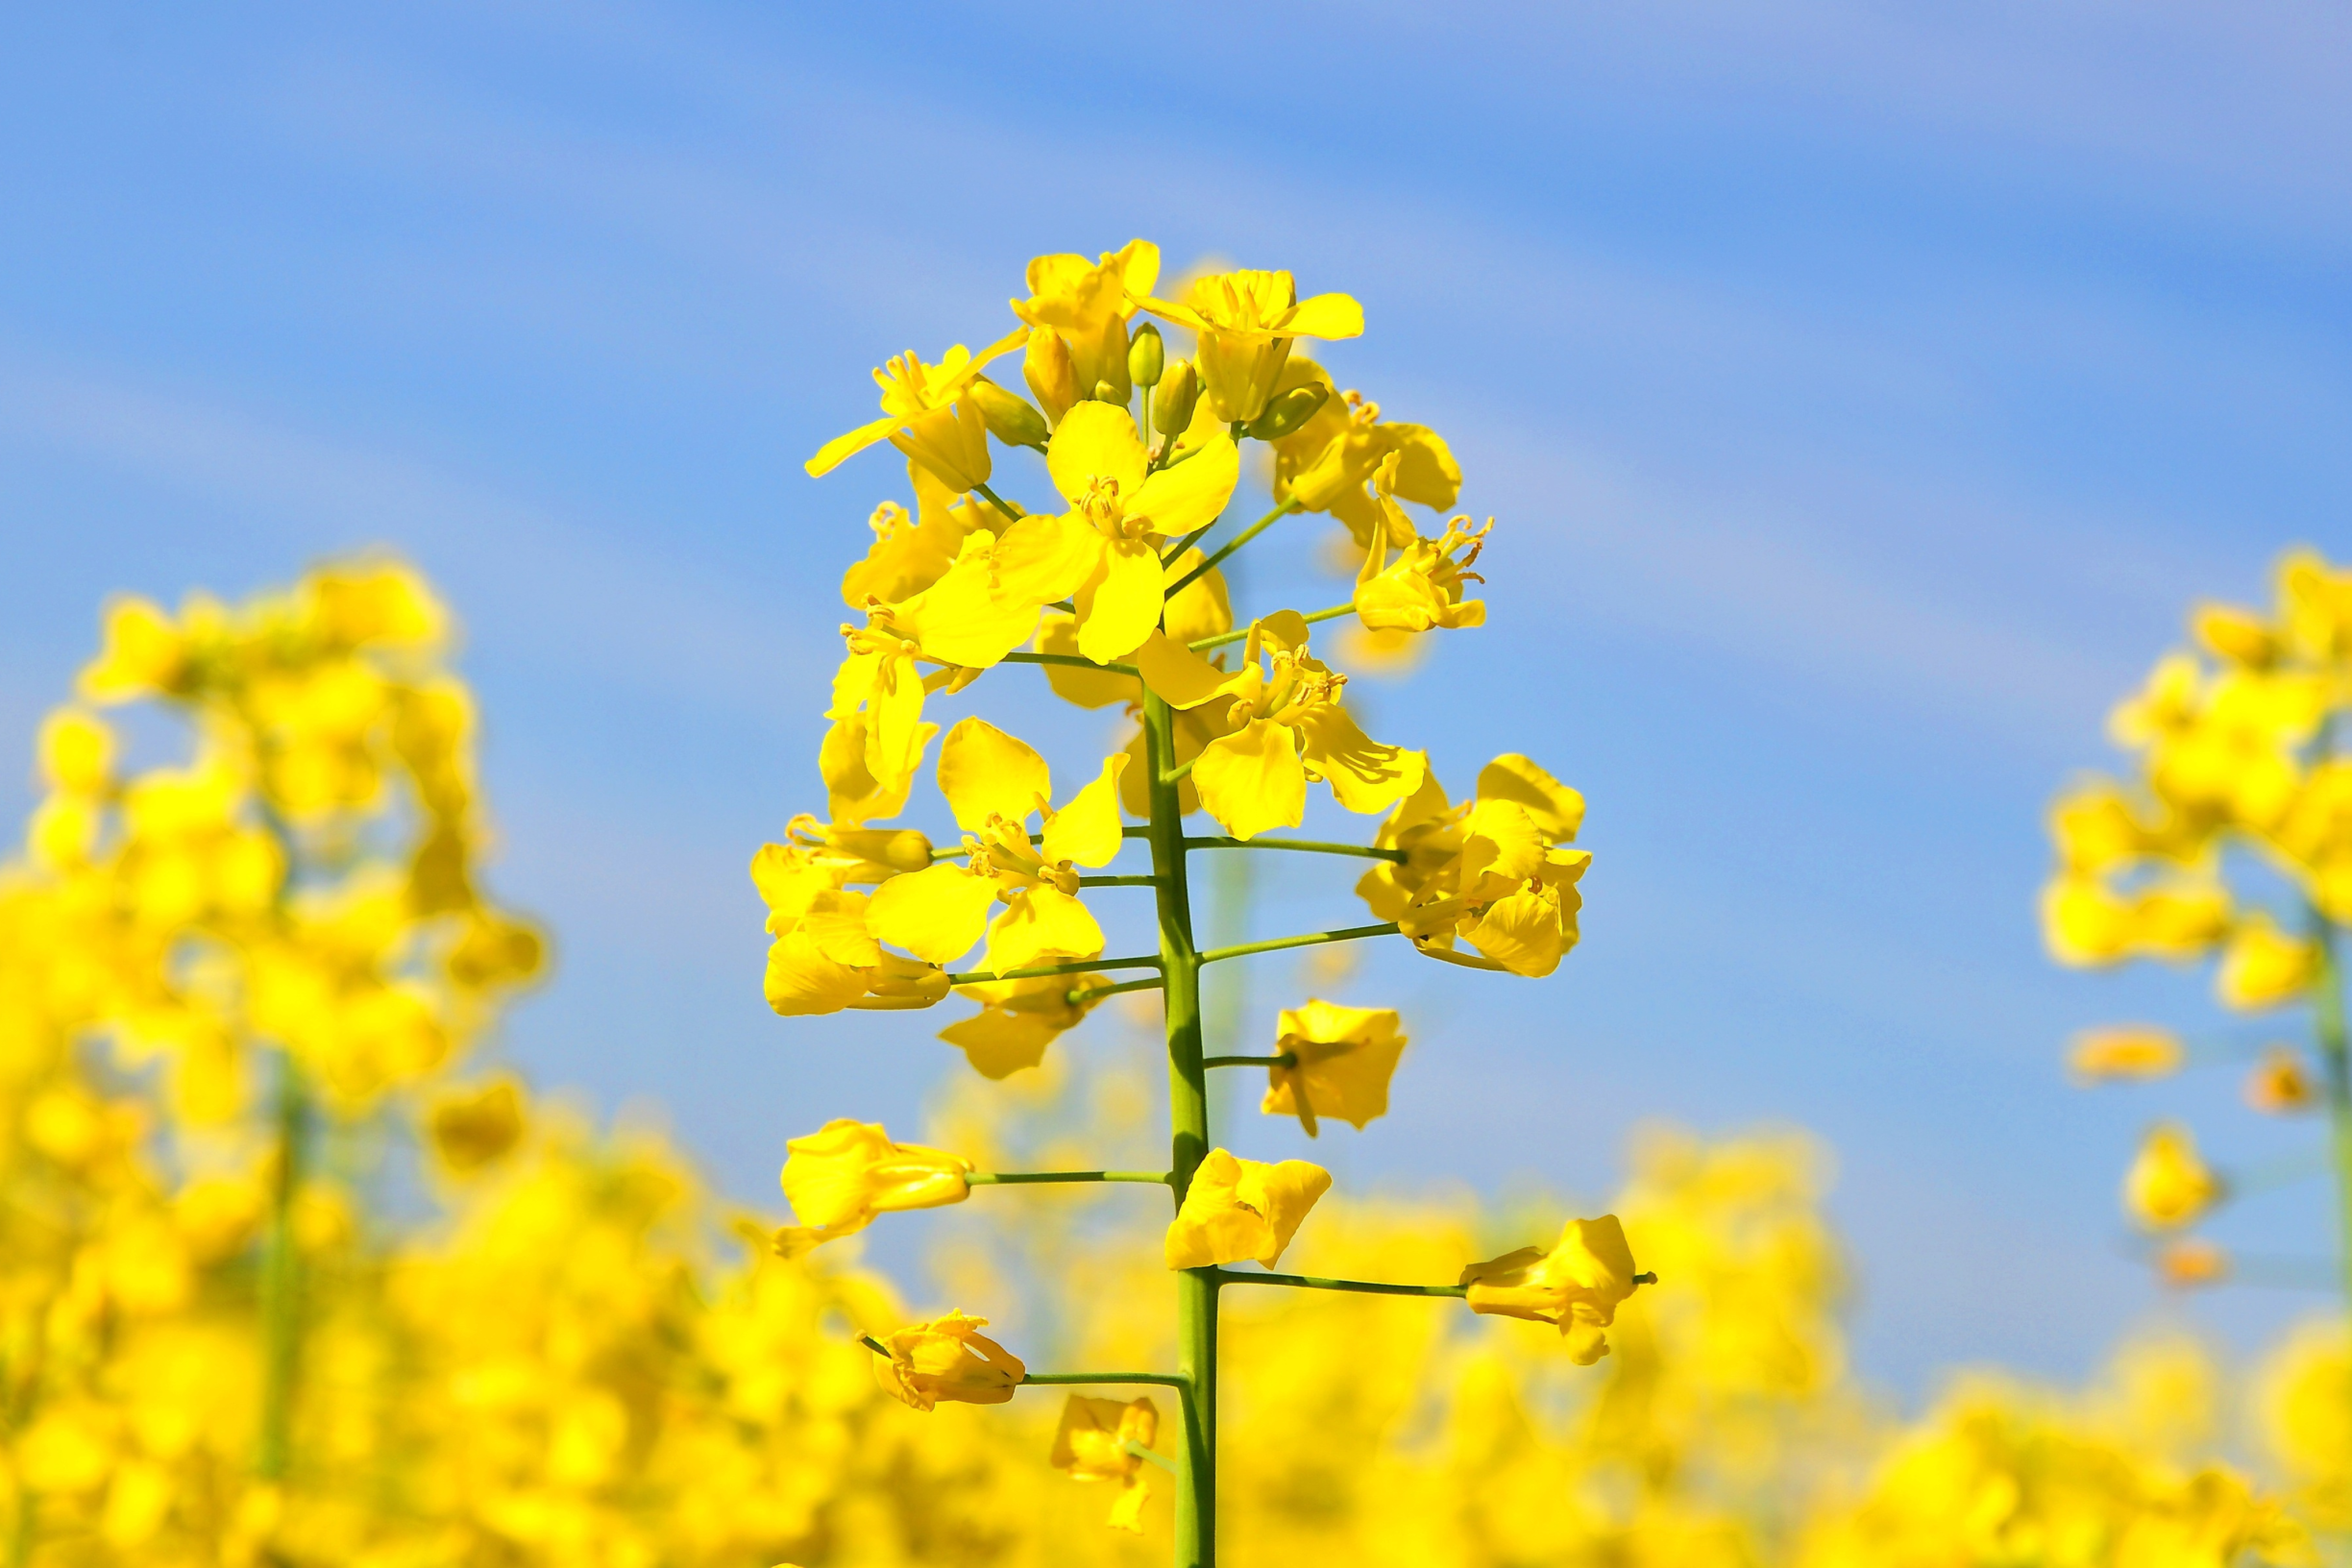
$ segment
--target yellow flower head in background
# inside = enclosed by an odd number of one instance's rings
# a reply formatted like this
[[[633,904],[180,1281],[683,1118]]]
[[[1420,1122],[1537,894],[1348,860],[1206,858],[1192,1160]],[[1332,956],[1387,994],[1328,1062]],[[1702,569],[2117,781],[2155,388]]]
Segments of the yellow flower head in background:
[[[976,1332],[989,1320],[955,1312],[894,1332],[882,1342],[888,1356],[875,1361],[876,1378],[886,1391],[916,1409],[929,1411],[941,1401],[979,1404],[1007,1403],[1027,1373],[1023,1362],[993,1340]]]
[[[1261,1107],[1266,1115],[1296,1115],[1310,1137],[1318,1136],[1318,1115],[1335,1116],[1360,1129],[1386,1112],[1388,1084],[1408,1041],[1395,1010],[1352,1008],[1311,999],[1303,1006],[1279,1014],[1276,1053],[1292,1058],[1291,1064],[1269,1066],[1269,1087]]]
[[[1253,1259],[1271,1269],[1314,1204],[1332,1185],[1331,1173],[1311,1163],[1293,1160],[1268,1164],[1239,1159],[1221,1148],[1211,1150],[1195,1170],[1177,1215],[1166,1231],[1163,1255],[1169,1269],[1194,1268]]]
[[[802,1226],[777,1231],[772,1242],[779,1257],[796,1257],[824,1242],[864,1230],[879,1213],[919,1210],[963,1202],[969,1194],[970,1161],[939,1149],[893,1142],[881,1125],[836,1117],[818,1132],[788,1141],[789,1157],[780,1174],[780,1186]]]
[[[1531,1245],[1464,1268],[1460,1276],[1471,1309],[1478,1313],[1512,1316],[1557,1326],[1576,1365],[1591,1365],[1609,1352],[1604,1330],[1612,1325],[1615,1310],[1641,1283],[1618,1216],[1605,1214],[1594,1219],[1571,1219],[1550,1252]]]
[[[2288,1115],[2309,1110],[2317,1103],[2318,1090],[2302,1057],[2289,1046],[2271,1046],[2248,1076],[2243,1087],[2243,1098],[2250,1108],[2266,1115]]]
[[[2090,1084],[2124,1080],[2161,1079],[2178,1071],[2187,1060],[2187,1049],[2176,1034],[2159,1027],[2144,1025],[2119,1025],[2083,1031],[2071,1041],[2067,1058],[2068,1070],[2079,1083]]]
[[[2244,1011],[2257,1011],[2291,1003],[2307,994],[2320,973],[2322,955],[2317,942],[2286,934],[2267,917],[2257,914],[2241,922],[2229,937],[2217,976],[2217,992],[2226,1006]]]
[[[1180,304],[1146,297],[1139,302],[1146,311],[1199,334],[1195,357],[1206,402],[1216,419],[1230,423],[1252,421],[1265,408],[1297,336],[1337,340],[1360,335],[1364,328],[1360,305],[1346,294],[1329,293],[1299,301],[1292,274],[1286,271],[1240,270],[1197,278]]]
[[[967,838],[963,861],[947,861],[884,882],[867,909],[867,928],[876,937],[933,964],[953,963],[986,936],[991,972],[1001,973],[1053,959],[1093,959],[1102,953],[1104,933],[1078,894],[1078,866],[1102,867],[1116,855],[1123,840],[1117,783],[1129,758],[1122,751],[1106,759],[1101,772],[1058,811],[1049,805],[1051,770],[1032,747],[975,717],[957,723],[941,745],[939,784]],[[1033,815],[1042,817],[1042,832],[1033,846],[1027,822]]]
[[[2158,1248],[2151,1260],[2158,1279],[2167,1286],[2180,1290],[2220,1284],[2229,1277],[2230,1260],[2227,1251],[2204,1237],[2180,1237],[2168,1239]]]
[[[433,1150],[443,1166],[456,1175],[472,1174],[501,1160],[522,1140],[526,1126],[524,1092],[518,1080],[502,1076],[475,1090],[453,1092],[435,1101],[429,1115],[429,1127]]]
[[[2124,1212],[2139,1225],[2153,1232],[2177,1230],[2195,1222],[2226,1194],[2225,1183],[2201,1159],[2190,1130],[2176,1123],[2162,1123],[2147,1133],[2127,1173],[2123,1188]]]
[[[1140,1533],[1141,1509],[1149,1494],[1141,1473],[1146,1461],[1127,1448],[1130,1443],[1146,1450],[1155,1446],[1160,1417],[1154,1401],[1142,1396],[1128,1402],[1072,1394],[1066,1403],[1050,1455],[1050,1463],[1080,1481],[1112,1480],[1122,1486],[1107,1522],[1115,1528]]]

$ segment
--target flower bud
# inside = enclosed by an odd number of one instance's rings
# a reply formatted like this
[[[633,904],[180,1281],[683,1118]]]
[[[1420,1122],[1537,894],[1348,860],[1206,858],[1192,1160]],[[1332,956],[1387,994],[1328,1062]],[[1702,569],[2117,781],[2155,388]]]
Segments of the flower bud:
[[[1198,374],[1190,361],[1179,358],[1166,368],[1155,390],[1152,404],[1152,423],[1155,430],[1164,432],[1171,438],[1180,435],[1189,427],[1200,392]]]
[[[1023,377],[1049,423],[1056,425],[1080,397],[1068,346],[1057,332],[1044,329],[1031,333],[1024,357]]]
[[[1115,383],[1108,379],[1096,383],[1092,395],[1093,401],[1123,407],[1129,400],[1128,395],[1122,395]]]
[[[1317,382],[1295,387],[1268,401],[1262,412],[1246,428],[1246,434],[1262,441],[1273,441],[1299,429],[1320,407],[1328,395],[1328,389]]]
[[[1128,364],[1131,380],[1135,384],[1149,388],[1155,386],[1161,380],[1164,366],[1164,349],[1162,335],[1154,323],[1147,320],[1139,324],[1132,338],[1128,353]]]
[[[974,379],[968,393],[981,410],[989,432],[1005,445],[1043,448],[1049,430],[1045,418],[1031,403],[984,377]]]

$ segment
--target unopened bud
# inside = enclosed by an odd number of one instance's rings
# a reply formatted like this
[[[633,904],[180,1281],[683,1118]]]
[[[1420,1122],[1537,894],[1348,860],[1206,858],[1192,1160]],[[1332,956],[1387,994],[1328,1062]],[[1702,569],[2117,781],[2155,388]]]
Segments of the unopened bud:
[[[1005,445],[1043,448],[1049,430],[1044,416],[1026,400],[981,376],[970,384],[969,393],[981,412],[990,432]]]
[[[1152,403],[1152,423],[1155,430],[1164,432],[1172,439],[1183,434],[1189,427],[1199,396],[1200,388],[1197,371],[1189,360],[1179,358],[1166,368],[1154,392]]]
[[[1161,380],[1164,366],[1164,349],[1161,333],[1155,324],[1147,320],[1137,325],[1130,343],[1127,359],[1131,380],[1135,384],[1149,388],[1154,386]]]
[[[1058,425],[1065,414],[1079,399],[1074,369],[1067,345],[1057,332],[1047,330],[1033,331],[1028,342],[1023,364],[1023,377],[1049,423]]]
[[[1118,388],[1112,380],[1104,380],[1096,383],[1093,393],[1093,401],[1123,406],[1128,401],[1127,396],[1122,396]]]
[[[1246,434],[1262,441],[1272,441],[1291,433],[1303,426],[1320,407],[1328,396],[1328,388],[1318,383],[1310,383],[1295,387],[1270,400],[1262,411],[1246,428]]]
[[[1105,318],[1101,335],[1090,355],[1078,355],[1074,345],[1073,353],[1096,380],[1092,395],[1094,400],[1125,407],[1133,390],[1128,365],[1130,345],[1124,322],[1115,314]]]

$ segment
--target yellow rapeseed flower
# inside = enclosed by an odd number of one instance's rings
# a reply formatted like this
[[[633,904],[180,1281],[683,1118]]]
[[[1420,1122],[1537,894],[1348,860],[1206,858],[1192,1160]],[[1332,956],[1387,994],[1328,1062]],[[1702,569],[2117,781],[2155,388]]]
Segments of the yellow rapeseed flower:
[[[1296,1115],[1309,1137],[1318,1136],[1318,1115],[1333,1115],[1360,1129],[1386,1112],[1388,1084],[1408,1041],[1395,1010],[1352,1008],[1311,999],[1299,1008],[1283,1010],[1278,1017],[1276,1053],[1292,1058],[1290,1065],[1269,1066],[1269,1086],[1261,1107],[1265,1115]]]
[[[2191,1132],[2180,1124],[2168,1122],[2157,1125],[2145,1136],[2122,1184],[2125,1213],[2143,1228],[2159,1232],[2178,1230],[2195,1222],[2226,1195],[2225,1184],[2201,1159]]]
[[[2266,916],[2257,914],[2241,922],[2230,935],[2216,979],[2217,993],[2225,1005],[2248,1012],[2289,1004],[2305,996],[2318,978],[2323,959],[2316,942],[2288,935]]]
[[[959,988],[962,997],[982,1003],[982,1012],[941,1030],[937,1038],[963,1050],[973,1068],[987,1078],[1000,1080],[1018,1070],[1039,1066],[1050,1042],[1087,1017],[1113,981],[1095,972],[971,984]]]
[[[1272,1269],[1312,1206],[1332,1185],[1330,1172],[1311,1163],[1293,1160],[1271,1164],[1242,1160],[1220,1148],[1211,1150],[1196,1168],[1178,1213],[1164,1235],[1164,1256],[1167,1268],[1178,1269],[1230,1263],[1252,1259]]]
[[[829,441],[803,465],[812,477],[821,477],[851,455],[886,439],[939,477],[953,492],[968,492],[991,475],[986,427],[979,409],[968,395],[970,383],[990,362],[1024,343],[1030,330],[1025,326],[974,355],[960,344],[950,347],[937,364],[926,364],[911,350],[872,373],[881,393],[882,416]]]
[[[1098,387],[1108,382],[1122,399],[1129,390],[1127,321],[1157,284],[1161,260],[1158,247],[1138,237],[1116,252],[1103,253],[1094,263],[1076,254],[1046,255],[1034,257],[1025,272],[1030,297],[1010,302],[1014,314],[1030,327],[1032,351],[1049,334],[1058,338],[1069,363],[1073,401],[1093,399]],[[1048,407],[1049,416],[1059,422],[1071,403],[1066,401],[1061,408]]]
[[[2162,1078],[2179,1070],[2187,1059],[2186,1047],[2174,1033],[2150,1025],[2118,1025],[2083,1031],[2071,1041],[2066,1062],[2070,1072],[2079,1083],[2095,1083],[2127,1079],[2140,1080]]]
[[[1101,772],[1058,811],[1050,805],[1050,769],[1032,747],[975,717],[967,717],[951,729],[941,747],[939,784],[966,835],[965,856],[883,883],[867,912],[867,927],[878,938],[931,963],[946,964],[962,956],[986,935],[990,971],[1000,973],[1055,959],[1091,960],[1101,954],[1104,939],[1099,924],[1078,896],[1079,867],[1100,867],[1115,856],[1123,843],[1117,783],[1128,759],[1123,752],[1106,758]],[[1042,815],[1042,833],[1033,846],[1027,823],[1032,815]]]
[[[2273,1046],[2267,1050],[2244,1082],[2243,1097],[2250,1108],[2267,1115],[2287,1115],[2308,1110],[2317,1103],[2318,1089],[2302,1056],[2288,1046]]]
[[[1108,1521],[1115,1528],[1140,1533],[1141,1510],[1149,1493],[1142,1475],[1144,1460],[1126,1447],[1130,1442],[1147,1450],[1155,1446],[1159,1420],[1157,1406],[1146,1396],[1125,1402],[1073,1394],[1066,1403],[1048,1461],[1080,1481],[1112,1480],[1122,1485]]]
[[[1027,1372],[1024,1363],[995,1341],[976,1332],[989,1321],[953,1311],[943,1316],[900,1330],[882,1340],[889,1357],[874,1361],[877,1379],[885,1390],[916,1409],[928,1411],[940,1401],[978,1404],[1008,1403]]]
[[[517,1079],[502,1076],[473,1090],[445,1094],[432,1104],[428,1118],[432,1149],[444,1167],[459,1176],[474,1173],[501,1160],[520,1142],[526,1127],[524,1093]]]
[[[1145,297],[1139,303],[1146,311],[1199,334],[1195,357],[1207,404],[1218,420],[1231,423],[1255,419],[1271,397],[1296,337],[1336,339],[1360,336],[1364,327],[1360,305],[1347,294],[1330,293],[1300,301],[1290,272],[1238,270],[1204,276],[1193,282],[1181,304]]]
[[[893,1142],[881,1125],[836,1117],[818,1132],[788,1141],[789,1157],[780,1173],[780,1185],[801,1225],[777,1231],[773,1247],[780,1257],[796,1257],[824,1242],[864,1230],[879,1213],[919,1210],[962,1202],[968,1196],[971,1161],[936,1148]]]
[[[1556,1325],[1576,1364],[1589,1366],[1609,1353],[1605,1331],[1613,1324],[1614,1311],[1637,1286],[1636,1268],[1617,1215],[1605,1214],[1595,1219],[1571,1219],[1550,1252],[1532,1245],[1463,1268],[1459,1282],[1468,1287],[1467,1300],[1474,1312],[1511,1316]]]

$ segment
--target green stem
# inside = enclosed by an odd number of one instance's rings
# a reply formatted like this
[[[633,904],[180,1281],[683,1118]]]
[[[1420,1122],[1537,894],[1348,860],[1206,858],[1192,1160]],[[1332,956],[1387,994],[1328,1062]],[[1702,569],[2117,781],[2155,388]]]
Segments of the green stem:
[[[2347,1306],[2352,1308],[2352,1039],[2348,1039],[2340,968],[2333,922],[2315,910],[2310,917],[2312,933],[2320,952],[2320,968],[2313,989],[2314,1028],[2324,1071],[2329,1119],[2332,1163],[2338,1189],[2340,1255]]]
[[[1162,775],[1165,782],[1171,784],[1179,782],[1190,773],[1198,760],[1198,756],[1174,767]]]
[[[1173,1475],[1177,1472],[1177,1463],[1170,1458],[1131,1439],[1122,1444],[1122,1451],[1131,1456],[1149,1462]]]
[[[303,1286],[300,1255],[294,1231],[294,1208],[304,1175],[308,1109],[300,1072],[289,1054],[280,1053],[276,1113],[277,1161],[271,1191],[271,1212],[260,1283],[264,1344],[264,1389],[257,1470],[263,1480],[275,1482],[285,1479],[291,1461],[291,1427],[302,1339]]]
[[[1057,964],[1023,968],[1001,972],[974,971],[947,974],[946,979],[951,986],[1072,973],[1089,972],[1127,968],[1158,967],[1162,962],[1158,957],[1138,957],[1066,962]]]
[[[1164,590],[1165,597],[1171,599],[1197,578],[1213,569],[1283,517],[1298,509],[1294,502],[1284,502],[1246,528]],[[1173,553],[1179,556],[1208,530],[1203,529],[1188,537]]]
[[[1171,1124],[1171,1188],[1180,1206],[1194,1171],[1210,1148],[1208,1096],[1201,1026],[1199,967],[1191,921],[1181,802],[1176,783],[1166,775],[1174,757],[1174,713],[1164,699],[1146,691],[1143,704],[1150,842],[1158,889],[1160,963],[1165,985],[1164,1029],[1169,1062]],[[1218,1270],[1196,1267],[1178,1272],[1178,1359],[1186,1415],[1175,1510],[1175,1561],[1179,1568],[1213,1568],[1215,1555],[1215,1403]]]
[[[986,482],[976,482],[973,487],[975,492],[981,495],[1004,516],[1009,520],[1017,521],[1025,514],[1017,507],[1001,500]]]
[[[1073,990],[1066,994],[1066,1004],[1072,1006],[1120,993],[1161,988],[1164,983],[1161,976],[1155,975],[1093,990]]]
[[[1241,1055],[1214,1056],[1204,1059],[1205,1067],[1275,1066],[1293,1066],[1298,1060],[1295,1054],[1286,1052],[1277,1055],[1261,1056]]]
[[[1192,651],[1201,652],[1245,640],[1251,630],[1247,625],[1239,629],[1191,642],[1188,646]],[[1301,616],[1302,621],[1311,625],[1329,621],[1353,612],[1355,606],[1352,600]]]
[[[1156,886],[1156,877],[1149,875],[1097,875],[1080,877],[1079,882],[1080,888],[1117,887],[1141,887]]]
[[[1282,850],[1319,853],[1386,860],[1403,865],[1410,858],[1406,850],[1342,844],[1334,842],[1297,841],[1262,838],[1241,839],[1227,837],[1193,837],[1184,840],[1187,849],[1223,848]]]
[[[1202,965],[1276,950],[1397,934],[1400,928],[1393,921],[1380,924],[1347,928],[1278,939],[1211,950],[1198,956],[1197,963]]]
[[[1090,672],[1131,675],[1139,674],[1137,665],[1122,663],[1098,663],[1081,655],[1041,652],[1028,650],[1017,650],[1004,654],[1001,662],[1077,668]]]
[[[1171,1178],[1167,1172],[1104,1171],[1047,1171],[1043,1172],[970,1172],[965,1177],[969,1186],[1082,1183],[1140,1183],[1166,1186]]]
[[[1464,1297],[1468,1286],[1412,1285],[1333,1279],[1296,1275],[1218,1269],[1222,1284],[1252,1284],[1349,1292],[1428,1297]]]
[[[1183,1375],[1134,1372],[1071,1372],[1028,1374],[1021,1380],[1024,1384],[1052,1385],[1127,1384],[1158,1385],[1184,1388],[1188,1384]]]

